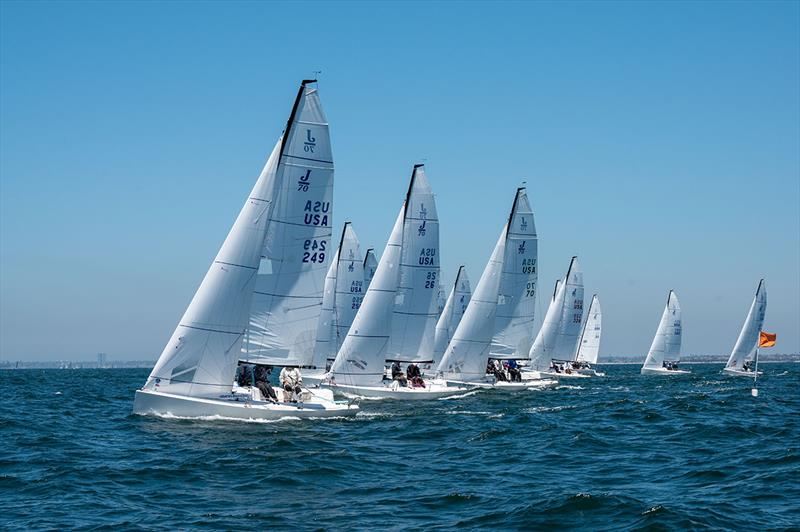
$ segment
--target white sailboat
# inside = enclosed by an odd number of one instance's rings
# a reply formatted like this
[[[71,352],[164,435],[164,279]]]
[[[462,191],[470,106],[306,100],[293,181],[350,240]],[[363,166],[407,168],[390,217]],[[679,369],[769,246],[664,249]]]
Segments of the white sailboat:
[[[583,276],[576,257],[572,256],[565,278],[557,282],[555,291],[541,328],[529,352],[529,366],[532,372],[523,374],[523,378],[534,378],[545,376],[563,378],[584,378],[590,375],[572,370],[572,365],[579,347],[579,336],[582,330],[584,289]]]
[[[690,371],[678,369],[678,364],[680,353],[682,333],[681,311],[675,291],[670,290],[665,308],[655,336],[644,364],[640,371],[641,375],[669,375],[688,374]]]
[[[435,303],[436,275],[427,280],[427,272],[438,272],[438,233],[435,241],[406,239],[406,232],[413,232],[416,237],[424,237],[427,230],[438,232],[438,223],[430,223],[429,215],[435,221],[435,208],[422,165],[415,165],[408,192],[370,285],[346,337],[331,367],[325,386],[343,395],[390,399],[432,399],[460,393],[464,390],[426,381],[426,387],[399,386],[398,382],[386,381],[384,364],[388,357],[390,345],[394,348],[392,355],[407,360],[419,359],[419,346],[428,340],[420,336],[424,333],[429,334],[432,342],[433,330],[428,331],[427,321]],[[420,277],[431,282],[421,288],[429,294],[427,298],[413,292]],[[397,321],[401,321],[408,330],[398,332]],[[430,197],[427,207],[417,199]],[[408,249],[404,249],[409,241],[417,243]],[[394,333],[403,335],[392,343]],[[406,314],[404,309],[417,309]],[[423,276],[414,270],[426,272]]]
[[[584,321],[573,365],[573,369],[579,373],[597,376],[605,376],[591,366],[596,364],[598,360],[601,335],[602,317],[602,313],[598,297],[595,293],[593,296]]]
[[[445,382],[481,387],[516,388],[540,387],[553,383],[544,381],[513,382],[496,381],[494,376],[487,375],[487,365],[490,358],[524,358],[518,351],[530,342],[529,333],[535,299],[535,285],[538,265],[537,260],[536,235],[532,211],[524,188],[518,188],[511,212],[473,294],[437,369],[437,375]]]
[[[471,296],[470,282],[463,264],[459,269],[454,283],[447,298],[442,312],[437,323],[434,336],[433,361],[425,371],[434,372],[444,353],[469,303]]]
[[[311,384],[318,384],[322,382],[329,366],[333,361],[344,339],[361,304],[365,292],[364,285],[364,271],[358,238],[350,222],[345,222],[338,248],[334,256],[326,276],[322,307],[317,327],[315,350],[312,364],[313,368],[304,370],[303,375],[304,382]]]
[[[764,324],[767,301],[767,294],[763,278],[759,283],[748,313],[738,338],[723,372],[730,375],[753,377],[755,370],[751,362],[755,356],[760,333]]]
[[[143,387],[136,391],[133,412],[137,414],[169,414],[188,417],[215,416],[249,419],[278,419],[285,416],[310,417],[354,415],[359,407],[334,403],[329,390],[305,391],[299,403],[290,403],[281,395],[281,403],[266,402],[256,387],[234,389],[233,383],[242,342],[247,330],[263,248],[278,245],[275,235],[281,232],[271,228],[277,223],[274,213],[285,212],[286,185],[316,187],[333,182],[329,144],[310,154],[302,149],[308,142],[327,138],[327,126],[316,89],[309,86],[314,81],[304,80],[300,87],[285,132],[279,140],[221,248]],[[273,239],[264,244],[271,233]],[[320,257],[317,264],[325,262]]]

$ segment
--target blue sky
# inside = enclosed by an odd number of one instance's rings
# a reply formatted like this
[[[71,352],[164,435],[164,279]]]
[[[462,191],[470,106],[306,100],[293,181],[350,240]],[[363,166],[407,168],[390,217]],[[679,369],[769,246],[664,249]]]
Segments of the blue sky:
[[[619,3],[249,3],[1,2],[0,11],[0,359],[87,359],[104,350],[114,359],[156,359],[227,232],[283,125],[300,79],[322,69],[320,90],[331,125],[336,171],[334,204],[335,232],[350,219],[364,246],[383,248],[415,162],[425,161],[440,213],[443,275],[450,281],[462,262],[475,283],[493,247],[519,183],[526,180],[539,231],[540,287],[546,294],[577,253],[584,269],[588,295],[598,292],[605,312],[602,354],[645,354],[670,288],[676,289],[684,311],[684,353],[728,353],[734,342],[760,277],[766,277],[769,299],[766,328],[779,334],[778,352],[800,352],[800,6],[797,2]]]

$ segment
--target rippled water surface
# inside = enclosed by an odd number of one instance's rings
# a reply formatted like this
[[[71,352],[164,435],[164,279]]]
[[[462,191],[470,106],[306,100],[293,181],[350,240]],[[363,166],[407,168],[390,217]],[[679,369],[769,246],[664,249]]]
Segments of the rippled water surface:
[[[165,419],[130,415],[134,390],[144,382],[148,370],[46,370],[0,371],[0,528],[74,528],[345,529],[563,528],[602,529],[782,529],[800,526],[800,364],[765,365],[758,398],[750,397],[750,380],[720,375],[721,365],[694,365],[690,377],[640,377],[637,366],[606,366],[607,377],[574,381],[546,391],[473,393],[463,398],[412,403],[367,400],[357,418],[316,421],[283,420],[269,423]]]

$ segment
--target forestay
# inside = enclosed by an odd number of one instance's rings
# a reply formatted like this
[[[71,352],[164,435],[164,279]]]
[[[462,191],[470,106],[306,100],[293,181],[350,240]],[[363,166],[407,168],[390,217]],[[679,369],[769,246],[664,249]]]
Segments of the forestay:
[[[241,358],[262,363],[307,366],[311,364],[315,346],[316,330],[323,296],[324,280],[331,251],[331,233],[333,178],[334,171],[328,124],[321,106],[317,90],[304,85],[299,92],[285,136],[271,196],[275,203],[268,225],[250,313],[249,327]]]
[[[391,329],[391,322],[395,296],[397,289],[399,267],[402,243],[404,207],[398,216],[371,283],[344,341],[330,369],[329,376],[332,380],[341,384],[360,386],[379,386],[384,374],[384,362]]]
[[[458,325],[459,324],[471,298],[471,292],[469,280],[464,266],[462,264],[459,268],[455,281],[449,293],[443,310],[437,322],[434,339],[433,365],[434,369],[441,359],[447,346],[452,338]]]
[[[643,367],[648,368],[661,368],[665,360],[678,360],[680,352],[682,332],[681,319],[681,311],[677,297],[673,291],[671,290],[655,336]]]
[[[281,144],[279,140],[216,257],[148,378],[144,388],[186,396],[208,397],[230,392],[234,377],[237,359],[248,320],[249,311],[267,223],[272,205],[269,199],[276,175]]]
[[[508,223],[508,229],[503,260],[503,271],[499,289],[495,329],[490,348],[490,357],[499,359],[508,358],[526,358],[531,346],[536,298],[538,245],[533,213],[526,192],[525,188],[518,188]]]
[[[759,334],[762,329],[764,320],[767,303],[767,294],[763,278],[759,283],[757,290],[742,328],[739,336],[726,365],[726,368],[741,370],[745,361],[753,357],[755,352],[756,346],[759,340]]]
[[[598,360],[601,334],[602,314],[598,297],[594,294],[588,309],[579,341],[575,359],[592,364],[596,364]]]
[[[402,243],[398,282],[391,322],[391,331],[386,361],[415,362],[430,362],[433,350],[434,332],[438,316],[437,299],[439,268],[439,224],[434,197],[422,165],[414,166],[404,206]]]

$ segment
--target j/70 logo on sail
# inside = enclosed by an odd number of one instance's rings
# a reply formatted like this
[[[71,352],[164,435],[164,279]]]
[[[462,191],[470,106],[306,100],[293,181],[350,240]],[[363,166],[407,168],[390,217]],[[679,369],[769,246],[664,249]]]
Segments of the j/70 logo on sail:
[[[307,138],[304,142],[304,151],[308,153],[314,153],[314,148],[316,147],[315,138],[316,137],[312,137],[310,129],[307,129]]]
[[[298,191],[307,192],[309,189],[310,181],[309,181],[311,170],[307,169],[305,175],[301,176],[298,181]]]

